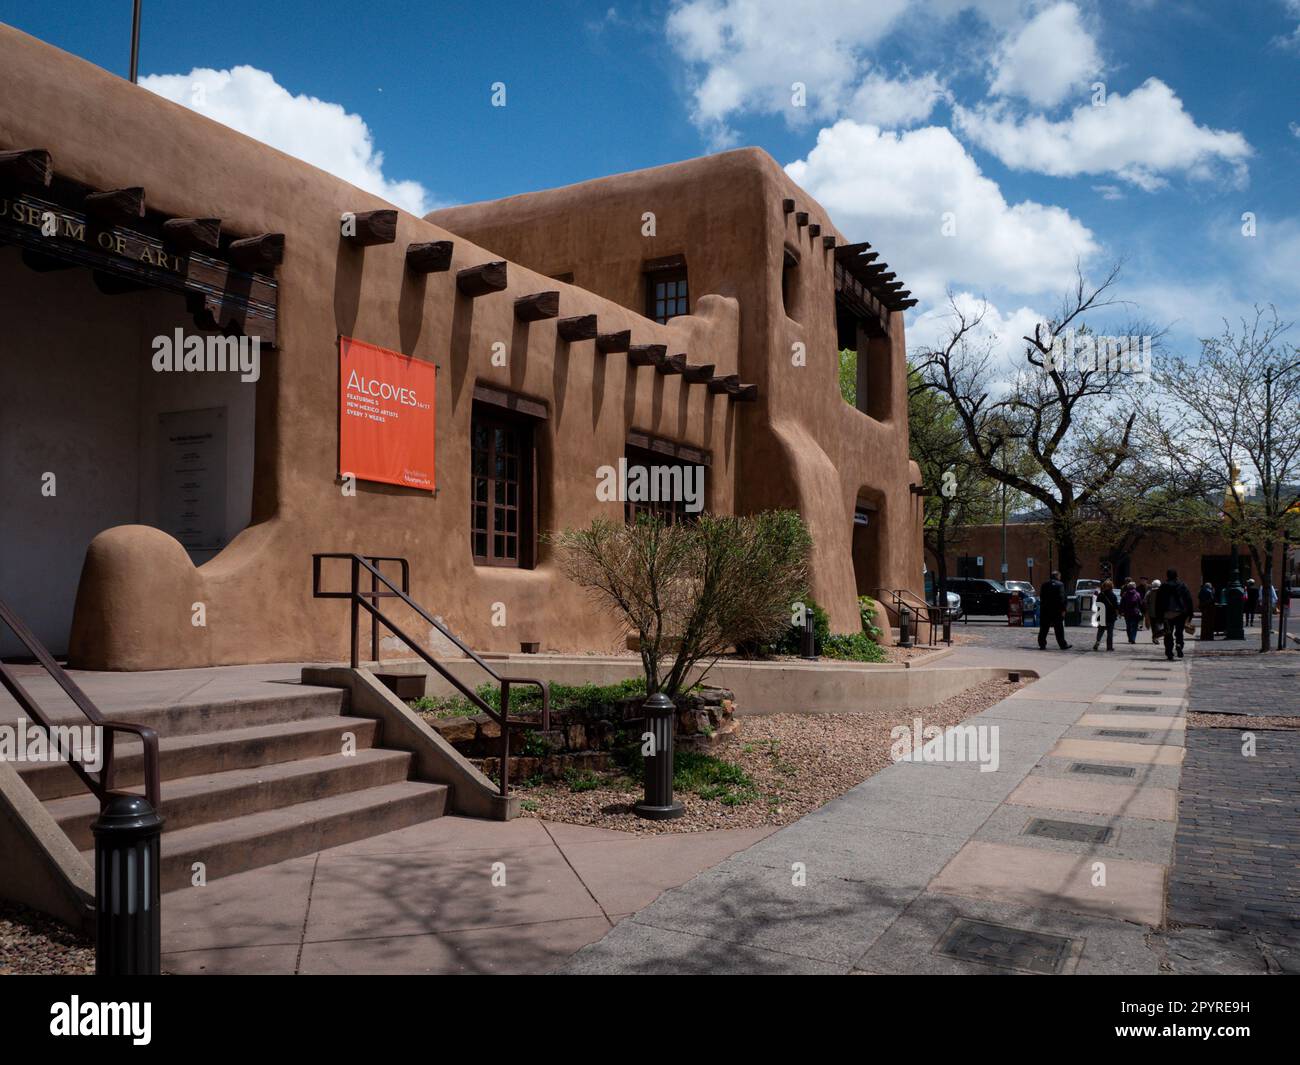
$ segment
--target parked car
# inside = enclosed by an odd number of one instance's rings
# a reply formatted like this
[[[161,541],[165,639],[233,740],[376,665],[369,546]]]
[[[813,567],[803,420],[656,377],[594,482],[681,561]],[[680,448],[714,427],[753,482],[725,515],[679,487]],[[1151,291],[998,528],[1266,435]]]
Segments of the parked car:
[[[1002,582],[1009,592],[1020,592],[1026,613],[1032,613],[1038,602],[1038,593],[1030,581],[1010,580]]]
[[[1007,616],[1011,594],[1001,582],[987,578],[948,578],[947,589],[960,595],[964,613],[968,616]]]
[[[1097,579],[1079,578],[1075,583],[1073,594],[1076,595],[1083,593],[1096,593],[1100,591],[1102,582]]]

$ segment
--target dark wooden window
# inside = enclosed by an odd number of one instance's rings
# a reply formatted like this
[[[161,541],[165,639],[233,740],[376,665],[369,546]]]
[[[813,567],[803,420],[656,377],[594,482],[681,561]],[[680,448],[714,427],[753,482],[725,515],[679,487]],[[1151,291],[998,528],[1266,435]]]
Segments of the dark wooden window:
[[[471,447],[471,545],[473,558],[477,564],[529,568],[533,565],[534,491],[533,427],[531,419],[476,403],[472,419]]]
[[[666,467],[680,469],[680,484],[685,485],[689,483],[687,477],[699,477],[700,500],[702,507],[706,498],[707,466],[703,463],[628,443],[625,453],[630,482],[632,467],[637,466],[645,468],[659,482],[661,469]],[[694,520],[701,511],[688,510],[684,493],[679,493],[680,498],[636,501],[629,500],[625,501],[625,520],[629,523],[635,522],[640,513],[656,516],[668,524]]]
[[[686,263],[681,254],[645,263],[646,316],[662,324],[674,317],[689,314],[689,302]]]

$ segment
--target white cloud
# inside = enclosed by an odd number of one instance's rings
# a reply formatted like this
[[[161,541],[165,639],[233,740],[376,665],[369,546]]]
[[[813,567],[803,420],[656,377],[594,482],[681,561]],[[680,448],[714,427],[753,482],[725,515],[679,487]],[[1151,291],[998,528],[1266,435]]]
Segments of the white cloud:
[[[1093,190],[1101,195],[1104,200],[1112,201],[1124,199],[1124,193],[1118,186],[1107,184],[1092,186]]]
[[[732,116],[746,112],[783,113],[793,123],[832,119],[844,112],[867,69],[862,52],[885,38],[908,8],[907,0],[808,0],[797,4],[782,0],[677,0],[667,21],[668,37],[678,54],[692,66],[693,88],[692,120],[720,146],[734,139],[727,123]],[[806,86],[806,108],[792,106],[792,85],[797,82]]]
[[[1111,174],[1149,191],[1167,184],[1166,175],[1180,172],[1196,178],[1209,178],[1225,163],[1238,183],[1244,183],[1251,147],[1240,133],[1197,126],[1176,94],[1162,81],[1152,77],[1128,95],[1110,93],[1103,106],[1081,105],[1065,120],[1053,121],[1042,115],[1016,118],[1003,107],[983,107],[972,110],[956,105],[953,110],[955,125],[961,132],[1011,168],[1065,177],[1087,174]]]
[[[245,65],[226,70],[195,68],[188,75],[150,75],[140,79],[142,87],[315,166],[376,195],[413,214],[423,215],[436,206],[427,190],[417,181],[393,181],[383,174],[384,155],[375,149],[372,133],[359,115],[346,112],[342,106],[305,95],[292,95],[267,72]]]
[[[935,74],[930,73],[914,78],[907,77],[892,79],[873,71],[858,86],[848,107],[848,115],[859,121],[889,128],[909,127],[928,118],[939,101],[946,96],[946,91]]]
[[[977,349],[988,343],[992,356],[991,369],[994,380],[1008,381],[1024,366],[1025,336],[1032,336],[1035,326],[1046,321],[1046,316],[1026,306],[1005,312],[968,291],[953,293],[952,301],[969,321],[982,313],[980,324],[970,334],[971,344]],[[946,301],[919,314],[907,323],[907,339],[909,351],[916,352],[942,347],[947,341],[954,323],[953,309]]]
[[[948,286],[974,288],[980,292],[1057,293],[1074,282],[1076,263],[1086,262],[1099,250],[1092,233],[1064,209],[1029,201],[1008,205],[996,183],[982,174],[974,160],[946,127],[927,127],[902,133],[883,132],[877,127],[844,119],[819,133],[817,144],[806,157],[785,167],[791,178],[817,198],[846,233],[866,236],[917,297],[930,304],[943,300]],[[951,212],[955,234],[943,236],[945,214]]]
[[[1054,107],[1102,69],[1102,62],[1093,38],[1083,25],[1079,10],[1072,2],[1057,3],[1039,12],[1003,43],[995,60],[995,71],[990,90],[995,95],[1020,97],[1039,107]]]

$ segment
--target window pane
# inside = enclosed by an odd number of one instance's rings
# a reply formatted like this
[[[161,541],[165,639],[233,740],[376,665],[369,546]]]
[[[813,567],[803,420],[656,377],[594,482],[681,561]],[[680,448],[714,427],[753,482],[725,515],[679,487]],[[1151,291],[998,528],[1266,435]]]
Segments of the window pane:
[[[486,557],[487,551],[487,537],[485,533],[477,533],[474,537],[474,554],[478,557]]]

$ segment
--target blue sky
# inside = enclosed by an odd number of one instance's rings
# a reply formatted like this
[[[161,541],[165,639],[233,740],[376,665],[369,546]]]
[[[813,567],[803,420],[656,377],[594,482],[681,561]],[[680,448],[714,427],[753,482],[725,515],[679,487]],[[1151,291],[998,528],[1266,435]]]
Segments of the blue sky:
[[[1056,305],[1077,261],[1091,274],[1124,257],[1123,294],[1137,303],[1132,312],[1170,329],[1170,342],[1186,348],[1257,303],[1275,303],[1285,319],[1300,317],[1300,0],[1180,3],[1175,0],[668,0],[478,4],[146,2],[140,68],[145,85],[415,209],[496,197],[686,158],[734,145],[758,144],[784,164],[853,238],[870,240],[922,300],[907,322],[914,343],[938,337],[946,295],[991,304],[987,322],[1009,342]],[[0,0],[0,19],[115,72],[127,73],[131,3]],[[492,83],[505,82],[506,107],[491,107]],[[1242,233],[1246,211],[1254,216],[1254,236]]]

